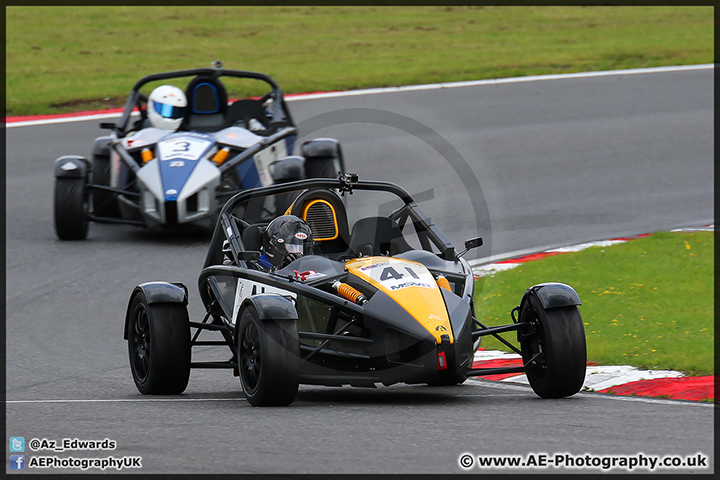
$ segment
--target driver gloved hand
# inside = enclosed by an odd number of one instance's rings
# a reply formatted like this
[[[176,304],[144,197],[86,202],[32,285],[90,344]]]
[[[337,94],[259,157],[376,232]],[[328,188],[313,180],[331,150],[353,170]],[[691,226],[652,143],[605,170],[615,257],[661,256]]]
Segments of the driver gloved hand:
[[[295,260],[303,256],[302,255],[301,253],[287,253],[283,258],[280,269],[285,267]]]

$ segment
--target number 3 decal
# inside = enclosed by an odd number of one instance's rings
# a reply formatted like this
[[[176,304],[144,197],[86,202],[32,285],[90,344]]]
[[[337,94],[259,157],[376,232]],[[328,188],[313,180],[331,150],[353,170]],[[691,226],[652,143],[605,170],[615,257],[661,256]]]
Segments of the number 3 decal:
[[[180,138],[172,138],[158,143],[158,156],[161,161],[179,160],[188,161],[198,161],[207,150],[211,146],[213,142],[204,138],[189,137],[188,135],[184,135]],[[174,166],[183,166],[178,164],[173,165]]]
[[[185,152],[189,151],[190,143],[186,141],[180,141],[175,143],[173,150],[173,152]]]

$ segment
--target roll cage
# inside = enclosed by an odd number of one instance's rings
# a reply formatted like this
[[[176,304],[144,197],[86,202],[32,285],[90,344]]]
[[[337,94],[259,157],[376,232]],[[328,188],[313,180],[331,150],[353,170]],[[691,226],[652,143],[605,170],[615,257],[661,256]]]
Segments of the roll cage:
[[[204,76],[217,79],[224,76],[229,77],[253,79],[266,82],[272,90],[259,99],[262,103],[272,97],[271,117],[270,124],[277,126],[296,126],[285,102],[282,90],[276,81],[270,76],[257,72],[227,69],[220,67],[211,68],[201,68],[182,70],[152,74],[141,78],[132,89],[125,104],[123,113],[118,124],[110,123],[103,123],[100,127],[114,130],[120,138],[129,132],[128,128],[133,110],[140,107],[140,102],[147,100],[146,96],[140,92],[141,88],[148,83],[156,81],[187,77],[199,77]]]
[[[433,245],[439,252],[438,256],[444,260],[456,261],[458,256],[453,245],[420,208],[407,191],[398,185],[390,182],[376,181],[359,181],[356,174],[341,174],[338,179],[309,179],[253,189],[241,192],[229,199],[221,209],[203,268],[222,264],[223,255],[222,248],[223,242],[227,241],[234,260],[238,266],[248,268],[248,261],[252,255],[246,252],[242,240],[242,231],[251,224],[233,213],[238,205],[245,204],[252,200],[260,201],[269,196],[298,193],[308,189],[333,189],[339,191],[342,196],[346,193],[352,194],[354,190],[387,192],[395,195],[403,202],[402,206],[388,216],[403,230],[409,219],[413,226],[423,249],[432,252]],[[271,212],[278,214],[283,212]]]

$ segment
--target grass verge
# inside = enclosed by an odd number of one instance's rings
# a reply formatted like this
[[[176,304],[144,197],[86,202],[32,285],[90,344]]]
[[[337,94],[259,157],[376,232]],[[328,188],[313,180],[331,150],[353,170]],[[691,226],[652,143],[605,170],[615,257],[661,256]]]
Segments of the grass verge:
[[[11,6],[6,8],[6,115],[56,113],[121,106],[133,84],[144,75],[161,71],[208,66],[214,60],[223,60],[228,68],[263,71],[275,77],[287,92],[350,89],[571,72],[706,63],[714,62],[713,7],[577,7],[499,7],[465,6],[396,7],[373,6],[301,7],[260,7],[208,6],[197,7],[77,6]]]
[[[592,247],[582,252],[548,257],[523,264],[513,269],[478,280],[475,300],[479,320],[487,325],[498,325],[510,322],[509,311],[518,304],[523,293],[531,285],[550,281],[568,283],[576,289],[583,303],[580,310],[585,326],[589,361],[604,365],[631,365],[645,369],[674,369],[693,375],[714,374],[714,248],[712,231],[689,233],[661,233],[610,247]],[[493,337],[484,337],[482,347],[490,349],[509,350]],[[511,334],[505,334],[508,339],[514,340]]]

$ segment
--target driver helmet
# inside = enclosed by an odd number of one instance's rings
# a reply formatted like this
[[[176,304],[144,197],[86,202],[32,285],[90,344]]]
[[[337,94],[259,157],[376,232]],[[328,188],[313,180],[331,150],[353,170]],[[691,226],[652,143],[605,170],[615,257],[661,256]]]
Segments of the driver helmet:
[[[173,132],[179,128],[184,118],[187,106],[187,100],[183,91],[175,86],[169,85],[164,85],[154,89],[148,98],[147,109],[147,115],[151,125],[154,127]]]
[[[282,267],[291,261],[306,254],[310,254],[314,245],[311,228],[307,223],[298,217],[293,215],[283,215],[273,220],[268,226],[265,232],[263,240],[263,244],[265,255],[270,262],[277,267]]]

